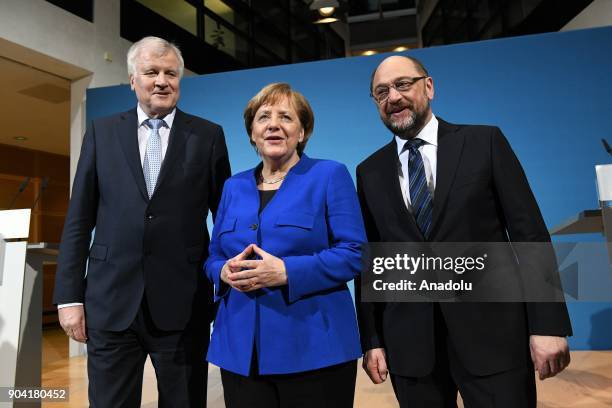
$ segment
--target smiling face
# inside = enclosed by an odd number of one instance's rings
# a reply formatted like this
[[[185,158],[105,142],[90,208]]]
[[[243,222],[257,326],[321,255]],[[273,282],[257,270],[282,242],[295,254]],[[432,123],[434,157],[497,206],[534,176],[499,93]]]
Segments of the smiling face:
[[[283,97],[273,104],[264,104],[256,111],[251,128],[251,139],[264,160],[285,161],[297,158],[298,154],[296,149],[299,143],[304,140],[304,130],[300,121],[297,113],[287,97]]]
[[[415,78],[426,75],[419,71],[413,62],[406,58],[398,56],[393,56],[384,60],[379,66],[373,78],[372,87],[373,93],[379,87],[389,87],[388,98],[381,103],[376,103],[382,121],[394,134],[403,137],[414,137],[431,118],[431,111],[430,102],[434,96],[433,80],[429,77],[415,82],[408,90],[400,92],[389,85],[395,84],[404,79]]]
[[[130,76],[130,82],[131,88],[136,94],[140,106],[147,115],[152,118],[163,117],[172,111],[176,105],[180,94],[179,84],[180,80],[179,73],[179,61],[176,55],[173,51],[167,51],[164,55],[159,55],[149,48],[143,48],[136,59],[135,69],[134,73]]]

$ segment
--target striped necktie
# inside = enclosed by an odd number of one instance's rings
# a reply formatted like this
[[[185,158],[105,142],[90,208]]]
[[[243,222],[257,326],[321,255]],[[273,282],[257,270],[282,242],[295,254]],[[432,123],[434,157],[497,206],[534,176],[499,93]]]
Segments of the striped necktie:
[[[433,203],[432,202],[432,196],[428,188],[423,160],[420,152],[418,148],[426,143],[423,139],[414,138],[406,142],[404,146],[404,150],[409,149],[408,165],[409,189],[412,211],[416,222],[425,239],[429,238],[431,228]]]
[[[149,198],[153,195],[162,164],[162,150],[161,139],[159,133],[159,129],[166,124],[163,119],[149,119],[145,121],[150,130],[149,137],[147,143],[143,164],[143,170]]]

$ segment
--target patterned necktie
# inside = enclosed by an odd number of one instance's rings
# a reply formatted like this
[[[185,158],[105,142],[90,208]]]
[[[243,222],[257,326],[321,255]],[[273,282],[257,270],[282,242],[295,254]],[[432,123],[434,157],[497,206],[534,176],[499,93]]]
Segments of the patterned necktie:
[[[416,222],[424,237],[428,240],[431,227],[432,217],[432,196],[428,188],[424,166],[421,154],[418,149],[426,142],[421,139],[416,138],[406,141],[404,146],[404,150],[409,149],[408,169],[409,181],[409,189],[411,204]]]
[[[159,133],[159,129],[166,123],[161,119],[149,119],[144,122],[149,126],[150,131],[143,163],[143,170],[149,198],[153,195],[161,167],[162,159],[162,150],[161,139]]]

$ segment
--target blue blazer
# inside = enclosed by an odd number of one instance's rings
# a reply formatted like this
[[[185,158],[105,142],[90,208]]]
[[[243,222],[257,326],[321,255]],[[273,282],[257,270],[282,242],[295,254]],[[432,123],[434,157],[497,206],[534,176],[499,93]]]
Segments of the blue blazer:
[[[210,255],[205,266],[207,276],[215,284],[215,299],[219,304],[207,358],[212,363],[229,371],[248,376],[255,344],[259,374],[279,374],[300,372],[329,366],[360,358],[361,351],[353,301],[346,284],[360,273],[362,247],[366,241],[362,218],[353,182],[345,166],[333,161],[312,159],[303,154],[300,161],[290,170],[281,187],[262,212],[258,215],[260,200],[253,169],[238,174],[229,179],[225,184],[210,245]],[[264,250],[284,260],[289,284],[285,286],[261,289],[255,292],[243,293],[220,284],[220,272],[227,259],[235,256],[251,243],[256,243]]]

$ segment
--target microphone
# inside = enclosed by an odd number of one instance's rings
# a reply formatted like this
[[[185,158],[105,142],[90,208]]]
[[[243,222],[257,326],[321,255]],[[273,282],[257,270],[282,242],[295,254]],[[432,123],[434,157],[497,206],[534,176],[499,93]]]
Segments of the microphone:
[[[39,200],[42,195],[43,191],[47,188],[49,182],[49,178],[50,177],[47,176],[43,177],[39,190],[34,202],[31,207],[31,209],[34,209]]]
[[[30,177],[28,175],[21,183],[16,194],[13,197],[7,209],[11,209],[19,195],[23,192],[28,185],[30,181]]]
[[[602,138],[601,140],[603,145],[604,145],[605,150],[611,155],[612,155],[612,148],[606,140]]]

